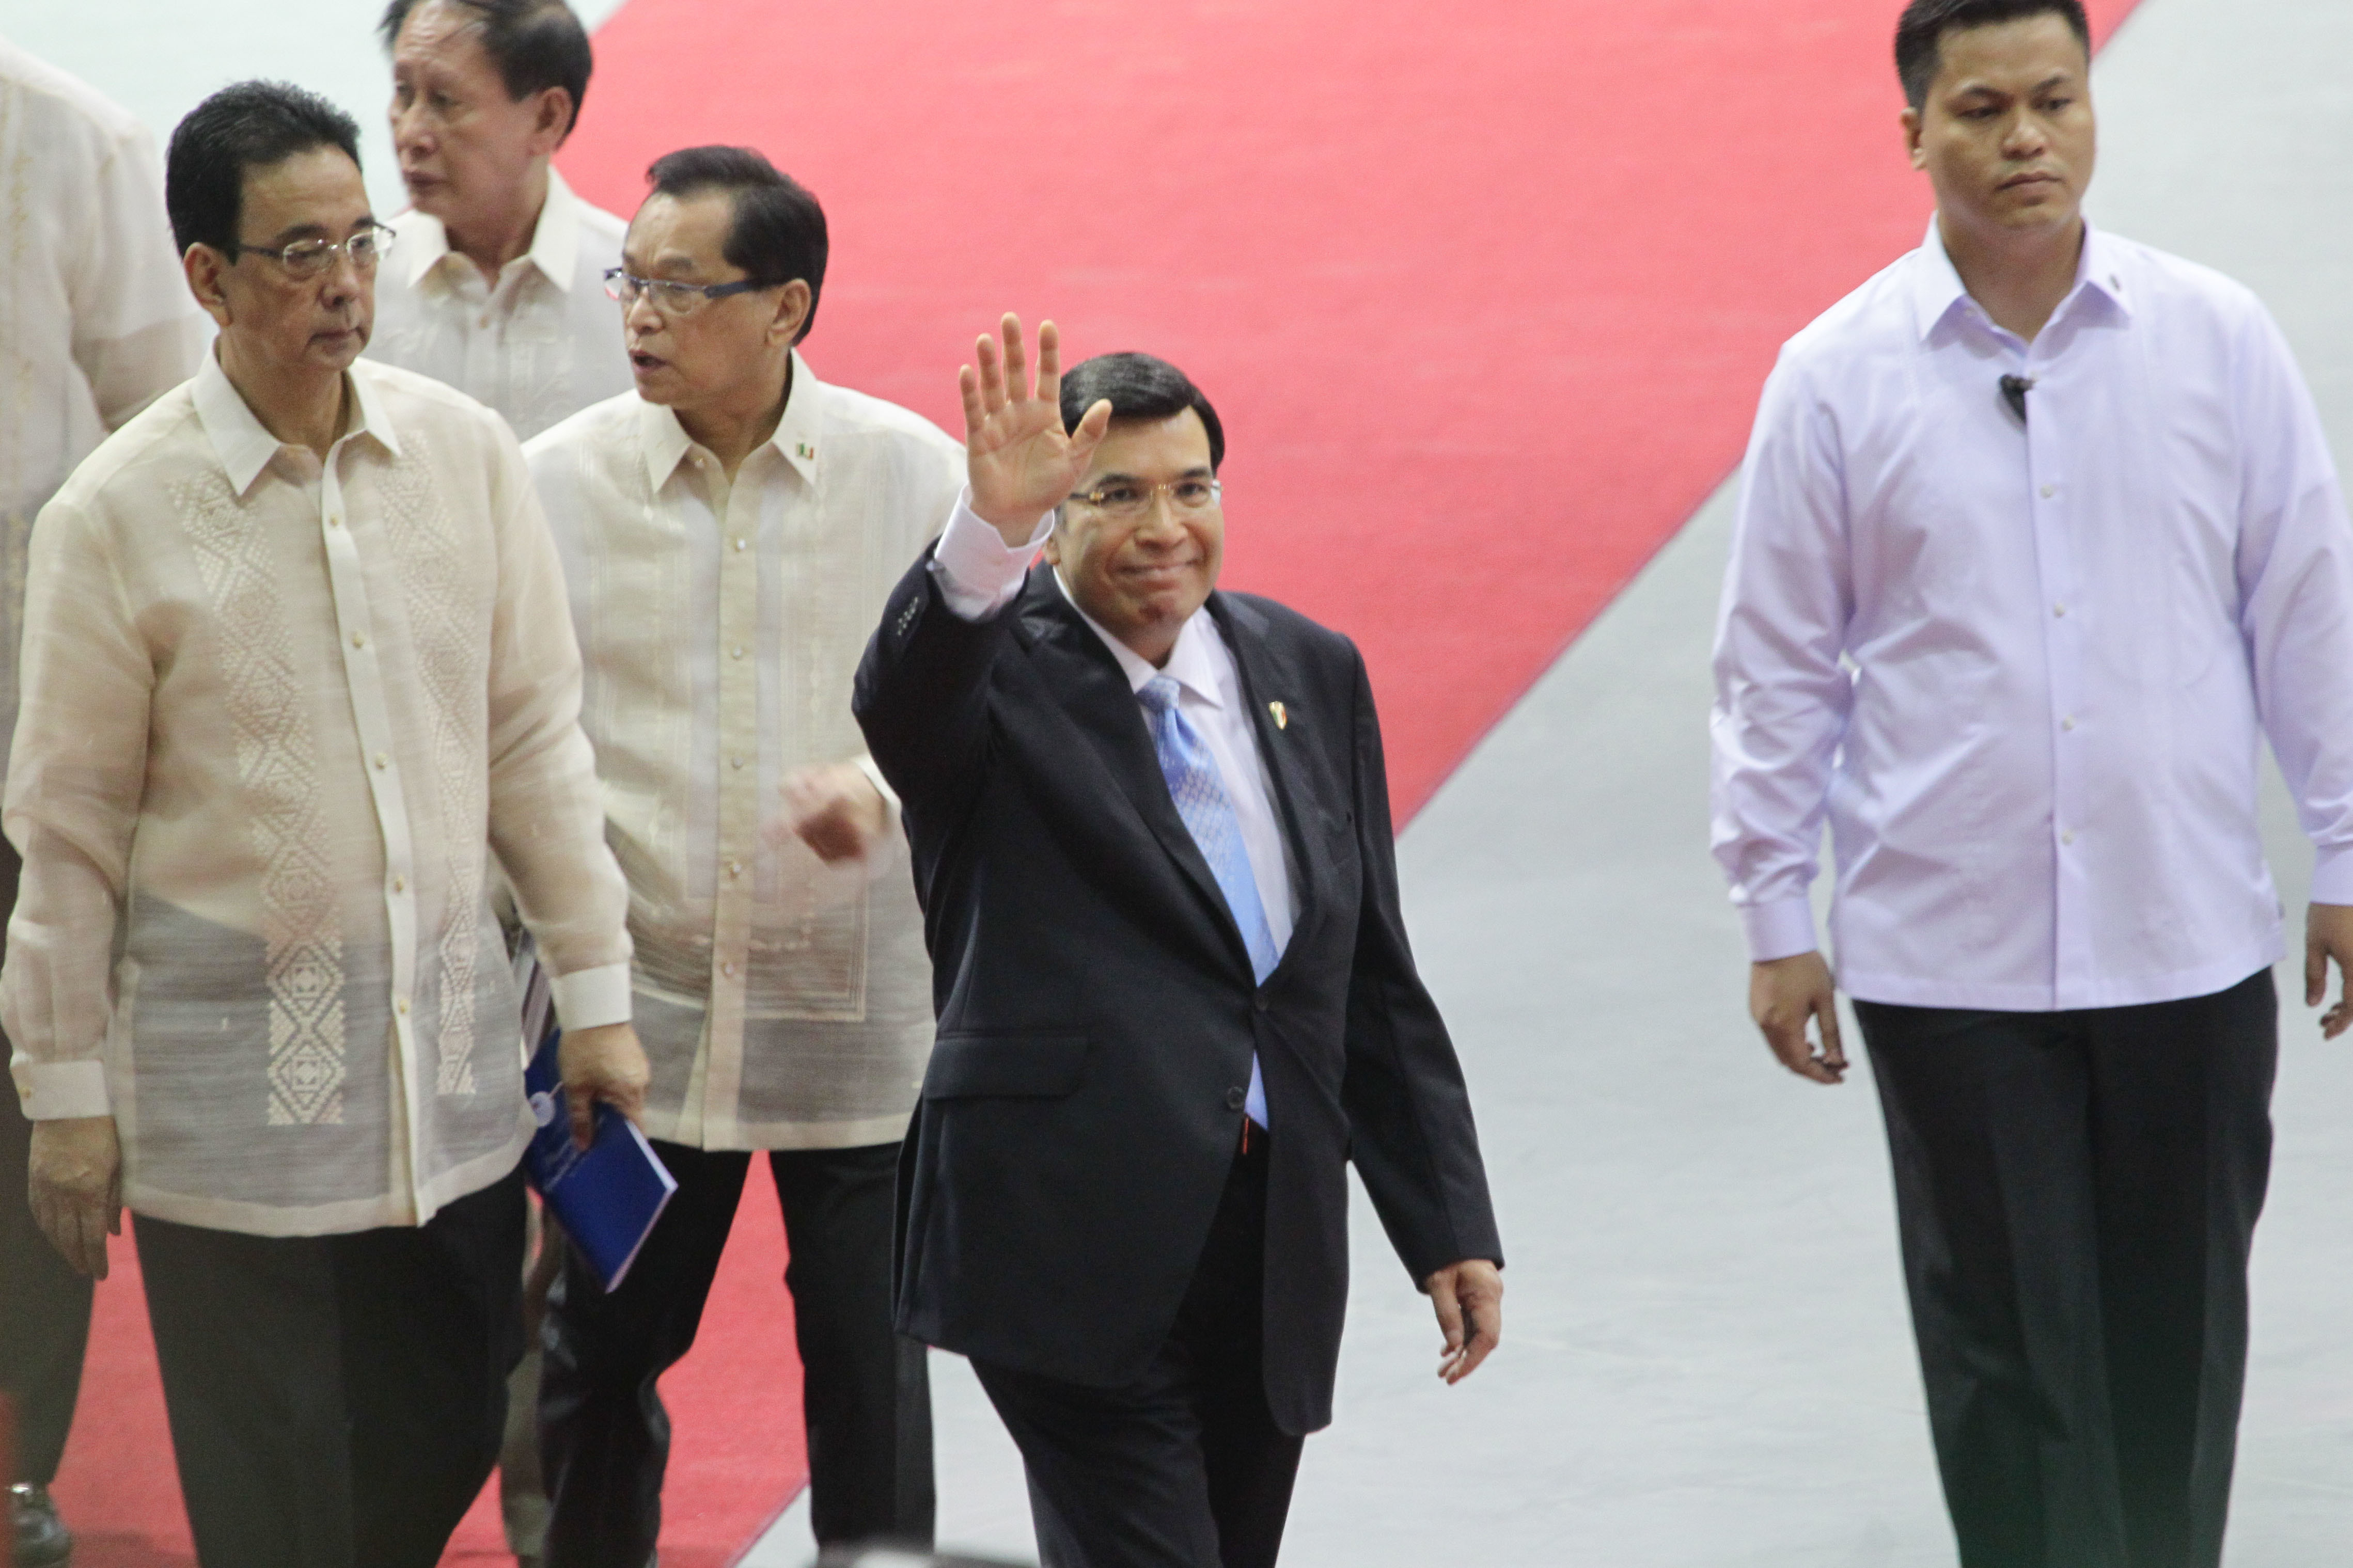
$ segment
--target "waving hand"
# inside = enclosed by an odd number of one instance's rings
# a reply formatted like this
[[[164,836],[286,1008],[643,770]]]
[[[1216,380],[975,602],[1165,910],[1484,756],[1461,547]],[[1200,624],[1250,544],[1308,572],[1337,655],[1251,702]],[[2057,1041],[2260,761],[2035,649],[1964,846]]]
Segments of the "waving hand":
[[[1039,331],[1037,375],[1030,379],[1020,321],[1009,312],[1000,321],[1001,342],[987,334],[976,339],[977,368],[960,367],[973,510],[1016,547],[1028,541],[1044,513],[1061,503],[1077,486],[1108,426],[1112,411],[1109,400],[1099,400],[1087,410],[1075,429],[1065,432],[1060,410],[1059,334],[1052,321],[1042,322]]]

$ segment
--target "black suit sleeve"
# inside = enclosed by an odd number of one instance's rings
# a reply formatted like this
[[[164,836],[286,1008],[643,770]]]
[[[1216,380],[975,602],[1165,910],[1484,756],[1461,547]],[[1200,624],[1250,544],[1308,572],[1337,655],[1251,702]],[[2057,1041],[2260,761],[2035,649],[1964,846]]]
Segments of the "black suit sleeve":
[[[889,595],[881,621],[860,664],[853,689],[853,710],[877,765],[903,800],[921,803],[924,818],[937,824],[959,819],[980,779],[987,743],[989,678],[995,659],[1015,622],[1019,596],[996,615],[977,622],[964,620],[946,604],[930,563],[929,545]]]
[[[1471,1258],[1504,1261],[1463,1076],[1450,1037],[1416,969],[1402,923],[1383,748],[1368,679],[1359,655],[1354,675],[1354,816],[1363,869],[1361,907],[1348,1004],[1344,1102],[1351,1124],[1352,1155],[1393,1246],[1417,1285],[1441,1268]]]

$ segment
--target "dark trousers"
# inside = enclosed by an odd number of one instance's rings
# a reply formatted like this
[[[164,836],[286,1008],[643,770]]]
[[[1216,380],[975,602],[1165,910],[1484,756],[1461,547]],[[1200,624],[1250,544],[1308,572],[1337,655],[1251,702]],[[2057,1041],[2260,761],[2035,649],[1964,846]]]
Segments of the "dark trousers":
[[[1262,1310],[1268,1138],[1254,1132],[1247,1152],[1237,1155],[1210,1235],[1172,1332],[1141,1380],[1124,1388],[1096,1389],[979,1363],[974,1368],[1024,1458],[1043,1568],[1271,1568],[1277,1559],[1303,1440],[1279,1429],[1264,1393]]]
[[[507,1374],[520,1355],[519,1301],[525,1201],[520,1173],[446,1207],[423,1227],[387,1227],[322,1237],[268,1238],[138,1217],[134,1226],[181,1484],[200,1562],[207,1568],[431,1568],[488,1477],[500,1449]]]
[[[12,1091],[0,1108],[0,1390],[14,1401],[16,1423],[16,1473],[5,1480],[48,1485],[55,1477],[73,1419],[90,1323],[92,1282],[70,1268],[34,1222],[27,1196],[30,1126]],[[22,863],[12,845],[0,838],[0,956],[5,956],[5,927],[16,901]],[[0,1057],[11,1048],[0,1039]]]
[[[1942,1478],[1965,1568],[2214,1568],[2221,1559],[2247,1347],[2247,1258],[2266,1187],[2272,1138],[2268,1109],[2277,1054],[2276,1002],[2267,970],[2219,994],[2163,1004],[2041,1015],[1857,1005],[1889,1131],[1907,1282]]]
[[[679,1186],[619,1289],[607,1294],[575,1247],[548,1298],[541,1396],[543,1460],[552,1507],[545,1557],[552,1568],[646,1568],[658,1539],[671,1427],[655,1383],[691,1349],[738,1204],[752,1156],[657,1142],[655,1148]],[[811,1479],[813,1531],[822,1544],[881,1539],[929,1546],[935,1515],[928,1377],[923,1348],[892,1331],[890,1286],[898,1143],[853,1149],[771,1152],[769,1161],[784,1215],[789,1253],[785,1282],[793,1299]]]

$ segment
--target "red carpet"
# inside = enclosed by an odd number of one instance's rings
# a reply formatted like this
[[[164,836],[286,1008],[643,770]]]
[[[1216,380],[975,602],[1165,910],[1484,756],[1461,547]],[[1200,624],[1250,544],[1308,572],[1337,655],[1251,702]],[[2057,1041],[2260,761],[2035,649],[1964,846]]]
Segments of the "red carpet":
[[[826,202],[834,248],[810,356],[821,374],[912,405],[958,432],[954,368],[1002,310],[1057,317],[1076,353],[1141,347],[1186,366],[1218,403],[1230,437],[1228,583],[1278,596],[1359,640],[1381,700],[1400,822],[1736,464],[1772,352],[1795,329],[1919,237],[1930,202],[1902,155],[1889,44],[1899,0],[1505,0],[1453,7],[1390,0],[1204,0],[1175,5],[632,0],[599,34],[599,68],[564,169],[591,200],[631,213],[652,155],[703,141],[755,142]],[[2105,27],[2130,0],[2094,0]]]
[[[756,1165],[711,1298],[698,1347],[661,1384],[675,1428],[660,1552],[665,1568],[724,1568],[799,1491],[807,1475],[799,1415],[800,1371],[793,1348],[791,1304],[781,1282],[786,1253],[775,1188]],[[55,1491],[66,1517],[81,1537],[75,1568],[192,1568],[195,1559],[178,1490],[134,1252],[126,1237],[112,1243],[113,1276],[99,1288],[79,1415]],[[482,1568],[513,1562],[505,1551],[493,1480],[458,1532],[444,1563]]]
[[[1383,704],[1398,819],[1404,819],[1735,465],[1777,343],[1920,236],[1929,200],[1900,153],[1888,40],[1897,0],[1510,0],[1445,9],[1389,0],[1201,0],[1181,5],[633,0],[598,36],[598,74],[565,171],[594,201],[628,214],[652,156],[699,141],[755,142],[827,202],[833,272],[809,352],[820,374],[956,424],[954,367],[1002,309],[1059,318],[1076,353],[1143,347],[1184,364],[1219,402],[1231,438],[1229,584],[1279,596],[1358,638]],[[665,1386],[679,1428],[665,1563],[723,1563],[800,1484],[797,1399],[773,1190],[754,1180],[699,1351]],[[134,1275],[103,1288],[82,1417],[58,1491],[87,1540],[81,1568],[140,1568],[189,1560]],[[495,1514],[479,1508],[452,1560],[497,1556]],[[2104,35],[2132,0],[2093,0]]]

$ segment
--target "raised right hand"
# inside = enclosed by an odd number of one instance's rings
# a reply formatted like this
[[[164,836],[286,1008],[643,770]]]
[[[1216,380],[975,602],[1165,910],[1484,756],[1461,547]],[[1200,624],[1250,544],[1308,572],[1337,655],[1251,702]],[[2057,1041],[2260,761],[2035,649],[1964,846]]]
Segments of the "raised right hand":
[[[1778,1059],[1792,1072],[1822,1084],[1841,1084],[1848,1066],[1841,1042],[1833,978],[1819,950],[1752,965],[1750,1005],[1753,1018]],[[1822,1047],[1817,1055],[1807,1033],[1810,1019],[1817,1021]]]
[[[39,1228],[76,1271],[100,1280],[109,1275],[107,1236],[121,1234],[121,1154],[116,1125],[111,1115],[36,1121],[32,1123],[27,1171],[29,1205]]]
[[[1011,548],[1029,540],[1041,516],[1065,500],[1082,477],[1108,426],[1112,410],[1109,400],[1099,400],[1087,410],[1075,429],[1065,431],[1060,409],[1059,334],[1052,321],[1042,322],[1039,331],[1039,365],[1034,382],[1029,375],[1019,319],[1008,311],[1000,323],[1002,345],[986,333],[976,340],[978,368],[960,366],[959,382],[964,405],[973,512],[997,529]]]

